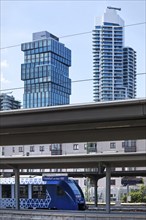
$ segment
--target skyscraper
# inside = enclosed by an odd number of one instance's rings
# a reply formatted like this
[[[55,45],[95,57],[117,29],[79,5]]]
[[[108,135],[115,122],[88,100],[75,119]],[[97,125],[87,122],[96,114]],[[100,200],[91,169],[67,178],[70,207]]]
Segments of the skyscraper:
[[[94,101],[102,101],[119,100],[129,98],[134,98],[136,94],[136,52],[132,48],[128,47],[124,47],[124,34],[123,30],[124,22],[117,13],[118,8],[107,7],[106,11],[102,17],[97,17],[95,23],[95,28],[93,31],[93,66],[94,88]]]
[[[20,109],[21,107],[21,102],[16,100],[15,99],[14,97],[9,95],[5,93],[1,93],[3,94],[0,94],[0,111],[9,110],[16,109]]]
[[[134,98],[136,95],[136,53],[133,49],[129,47],[125,47],[124,49],[123,47],[123,83],[125,88],[126,86],[127,98]]]
[[[71,51],[67,48],[63,44],[59,42],[59,38],[46,31],[41,32],[33,33],[33,41],[28,43],[24,43],[21,45],[21,49],[24,53],[24,62],[21,66],[21,78],[24,82],[24,87],[23,104],[24,108],[28,108],[48,106],[65,104],[69,104],[70,100],[71,88],[71,81],[69,77],[69,68],[71,65]]]

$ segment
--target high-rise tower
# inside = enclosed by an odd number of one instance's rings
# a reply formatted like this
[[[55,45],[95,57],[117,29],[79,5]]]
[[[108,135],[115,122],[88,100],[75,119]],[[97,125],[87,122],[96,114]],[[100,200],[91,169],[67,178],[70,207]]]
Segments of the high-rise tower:
[[[118,8],[107,7],[106,11],[102,17],[96,18],[95,24],[95,28],[93,31],[93,66],[94,88],[94,101],[102,101],[119,100],[129,98],[134,98],[136,91],[135,83],[136,67],[136,53],[132,48],[128,49],[124,48],[124,35],[123,30],[124,22],[117,13],[117,10],[121,10]],[[131,69],[130,67],[132,63],[133,67]],[[133,85],[133,88],[129,87]]]
[[[123,84],[126,88],[126,94],[127,92],[126,97],[129,98],[134,98],[136,95],[136,53],[132,48],[128,47],[124,47],[123,50]]]
[[[21,45],[21,49],[24,53],[24,64],[21,65],[21,78],[24,82],[24,87],[23,104],[24,108],[28,108],[48,106],[65,104],[69,104],[70,100],[71,88],[71,81],[69,77],[69,68],[71,65],[71,51],[67,48],[63,44],[59,42],[59,38],[46,31],[41,32],[33,33],[33,41],[28,43],[24,43]]]
[[[15,109],[20,109],[21,107],[21,102],[16,100],[15,99],[14,97],[7,94],[8,93],[3,93],[1,94],[0,95],[0,111],[10,110]]]

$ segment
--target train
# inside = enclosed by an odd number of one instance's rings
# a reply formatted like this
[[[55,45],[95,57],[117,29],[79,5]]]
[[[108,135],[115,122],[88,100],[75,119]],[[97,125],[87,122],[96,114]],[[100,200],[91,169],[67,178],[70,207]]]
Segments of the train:
[[[84,195],[81,188],[76,181],[68,177],[67,175],[63,176],[50,176],[42,175],[44,176],[26,177],[20,177],[19,193],[20,199],[19,198],[20,204],[19,203],[20,209],[39,209],[60,210],[86,210],[86,205]],[[16,204],[15,195],[15,177],[6,178],[0,177],[0,208],[15,208]]]

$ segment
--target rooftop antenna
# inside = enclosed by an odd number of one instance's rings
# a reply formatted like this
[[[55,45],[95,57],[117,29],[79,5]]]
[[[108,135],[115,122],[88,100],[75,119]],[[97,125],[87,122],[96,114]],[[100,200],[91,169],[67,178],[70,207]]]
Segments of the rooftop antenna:
[[[117,10],[121,11],[121,8],[118,8],[109,6],[106,8],[111,9]]]

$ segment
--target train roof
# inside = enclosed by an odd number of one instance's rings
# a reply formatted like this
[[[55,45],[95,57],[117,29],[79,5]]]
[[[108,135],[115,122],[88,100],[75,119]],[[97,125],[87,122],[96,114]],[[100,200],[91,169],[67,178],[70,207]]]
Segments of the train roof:
[[[42,179],[41,175],[40,177],[20,177],[20,184],[26,185],[29,184],[35,184],[39,185],[42,184],[46,184],[46,182],[42,180]],[[9,177],[11,178],[0,178],[0,184],[15,184],[15,178],[13,177]]]
[[[68,180],[68,176],[64,176],[60,175],[59,176],[55,176],[49,175],[51,176],[26,176],[28,177],[24,176],[20,176],[20,184],[23,185],[33,184],[37,185],[48,184],[56,184],[63,180],[66,181]],[[7,178],[0,177],[0,184],[15,184],[15,177],[11,177]]]

